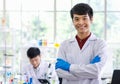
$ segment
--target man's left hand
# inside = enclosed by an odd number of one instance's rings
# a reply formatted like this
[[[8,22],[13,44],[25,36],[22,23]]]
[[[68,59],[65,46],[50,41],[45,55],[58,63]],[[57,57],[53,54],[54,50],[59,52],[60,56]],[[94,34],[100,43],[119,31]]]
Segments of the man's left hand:
[[[97,55],[97,56],[94,57],[90,63],[90,64],[94,64],[100,62],[101,61],[101,57]]]

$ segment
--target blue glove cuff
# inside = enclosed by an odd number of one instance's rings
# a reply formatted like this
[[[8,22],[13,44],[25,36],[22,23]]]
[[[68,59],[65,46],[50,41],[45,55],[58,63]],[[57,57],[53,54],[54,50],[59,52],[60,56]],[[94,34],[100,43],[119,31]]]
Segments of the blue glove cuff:
[[[70,71],[70,65],[72,64],[68,64],[68,66],[66,68],[67,71]]]

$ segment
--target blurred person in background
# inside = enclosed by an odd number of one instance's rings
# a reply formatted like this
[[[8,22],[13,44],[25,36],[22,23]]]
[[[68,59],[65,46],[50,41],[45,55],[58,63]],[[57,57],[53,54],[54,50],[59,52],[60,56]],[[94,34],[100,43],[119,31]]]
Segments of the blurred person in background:
[[[23,72],[27,77],[28,75],[28,79],[25,81],[29,81],[29,78],[32,78],[32,82],[34,82],[31,84],[58,84],[58,79],[57,74],[56,74],[54,65],[44,61],[44,60],[41,59],[41,52],[39,48],[35,47],[30,47],[27,51],[27,57],[29,58],[30,64],[29,64],[25,66],[24,65]]]

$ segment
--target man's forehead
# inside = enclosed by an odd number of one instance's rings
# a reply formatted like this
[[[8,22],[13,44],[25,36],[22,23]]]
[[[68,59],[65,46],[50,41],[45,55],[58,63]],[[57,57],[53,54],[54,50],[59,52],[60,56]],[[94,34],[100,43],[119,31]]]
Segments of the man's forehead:
[[[75,14],[72,15],[75,17],[88,17],[88,14],[81,15]]]
[[[35,56],[37,57],[31,58],[31,60],[37,59],[41,56],[39,55]]]

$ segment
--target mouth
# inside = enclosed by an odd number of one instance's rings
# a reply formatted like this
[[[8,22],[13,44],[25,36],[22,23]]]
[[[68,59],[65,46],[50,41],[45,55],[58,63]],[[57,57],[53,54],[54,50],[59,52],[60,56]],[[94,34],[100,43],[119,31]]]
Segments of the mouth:
[[[77,27],[77,29],[83,29],[81,30],[85,29],[85,26],[80,26],[82,27]]]
[[[76,27],[80,29],[83,29],[87,26],[85,25],[77,25]]]

